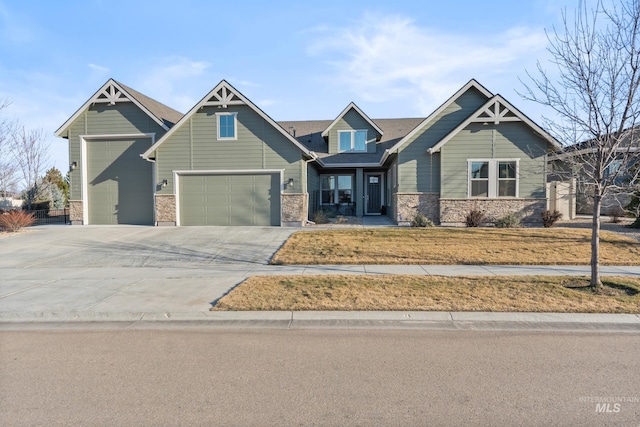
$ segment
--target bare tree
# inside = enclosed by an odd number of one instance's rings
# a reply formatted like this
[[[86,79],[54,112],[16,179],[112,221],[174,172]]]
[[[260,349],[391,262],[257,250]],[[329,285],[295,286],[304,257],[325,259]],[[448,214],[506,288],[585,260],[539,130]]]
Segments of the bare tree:
[[[15,122],[3,117],[0,121],[0,197],[5,197],[15,192],[17,183],[17,165],[13,159],[11,139],[15,126]],[[0,111],[4,110],[9,105],[9,101],[0,100]]]
[[[18,166],[21,177],[25,186],[26,200],[28,209],[31,210],[31,205],[37,195],[42,176],[49,166],[49,147],[45,140],[43,130],[29,130],[22,126],[18,126],[12,134],[12,151],[15,161]]]
[[[591,285],[596,289],[601,287],[599,262],[600,218],[602,202],[608,195],[637,188],[638,174],[632,166],[638,161],[638,141],[640,130],[637,126],[640,112],[640,0],[615,0],[608,8],[600,0],[592,7],[582,0],[571,18],[563,11],[563,25],[560,31],[555,28],[547,34],[553,72],[547,72],[539,62],[535,76],[528,72],[529,82],[525,86],[523,97],[550,108],[556,118],[544,118],[546,127],[566,148],[558,156],[581,181],[590,185],[593,202],[593,214],[591,248]]]

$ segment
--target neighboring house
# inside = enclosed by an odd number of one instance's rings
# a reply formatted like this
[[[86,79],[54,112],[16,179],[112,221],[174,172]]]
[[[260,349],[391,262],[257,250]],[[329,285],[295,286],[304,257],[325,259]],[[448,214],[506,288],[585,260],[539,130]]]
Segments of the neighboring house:
[[[115,81],[109,79],[55,134],[69,140],[71,179],[71,220],[75,224],[236,225],[303,225],[318,209],[329,209],[348,215],[387,215],[397,224],[408,225],[419,211],[440,224],[462,224],[470,209],[484,210],[490,222],[511,212],[517,212],[525,222],[540,222],[540,212],[547,208],[546,177],[547,152],[560,149],[556,141],[501,96],[495,95],[472,79],[426,119],[371,119],[352,102],[334,120],[277,122],[224,80],[183,115]]]
[[[592,141],[587,141],[567,147],[559,152],[549,154],[549,171],[548,178],[552,186],[564,185],[568,189],[565,193],[571,193],[572,207],[576,214],[587,215],[593,215],[593,196],[594,192],[593,173],[585,173],[585,169],[589,170],[595,162],[590,157],[593,150]],[[628,184],[630,177],[628,170],[639,161],[640,157],[640,126],[625,130],[625,136],[621,139],[619,148],[615,151],[616,155],[611,160],[607,161],[603,176],[610,188],[601,202],[601,215],[622,215],[624,210],[631,201],[632,197]]]

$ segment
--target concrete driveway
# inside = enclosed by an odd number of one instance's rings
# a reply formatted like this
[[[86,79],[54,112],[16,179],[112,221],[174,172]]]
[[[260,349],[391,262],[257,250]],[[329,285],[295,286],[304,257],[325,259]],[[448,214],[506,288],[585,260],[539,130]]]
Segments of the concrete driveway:
[[[43,313],[77,311],[110,312],[171,312],[208,310],[212,301],[225,293],[255,269],[261,269],[296,228],[274,227],[159,227],[137,226],[56,226],[31,227],[27,232],[0,239],[0,312],[39,312]]]

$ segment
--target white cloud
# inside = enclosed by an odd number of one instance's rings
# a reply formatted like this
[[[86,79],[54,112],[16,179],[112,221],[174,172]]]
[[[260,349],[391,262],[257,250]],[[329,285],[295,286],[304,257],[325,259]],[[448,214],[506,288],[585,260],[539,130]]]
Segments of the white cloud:
[[[173,108],[184,113],[194,106],[197,101],[213,87],[203,90],[201,86],[203,78],[211,66],[208,62],[193,60],[189,58],[178,56],[170,56],[152,64],[143,64],[144,74],[136,76],[136,81],[130,83],[133,88],[164,103]],[[192,83],[198,81],[197,86]]]
[[[106,67],[99,65],[91,63],[89,63],[88,66],[90,69],[98,74],[108,74],[110,71],[110,69]]]
[[[443,102],[463,84],[471,78],[500,81],[507,73],[516,83],[520,65],[534,64],[536,54],[543,51],[546,44],[546,38],[542,29],[520,28],[508,28],[489,34],[454,34],[421,27],[408,17],[370,14],[365,14],[363,18],[351,24],[348,29],[330,29],[318,32],[319,36],[307,49],[307,54],[316,57],[323,57],[332,71],[330,78],[334,84],[352,92],[360,99],[370,102],[380,102],[403,99],[411,103],[418,114],[426,115]],[[496,93],[495,87],[488,88]]]

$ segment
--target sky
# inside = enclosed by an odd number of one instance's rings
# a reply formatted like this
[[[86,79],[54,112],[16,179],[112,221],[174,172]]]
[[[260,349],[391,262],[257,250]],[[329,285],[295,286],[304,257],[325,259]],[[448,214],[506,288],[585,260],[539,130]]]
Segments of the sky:
[[[1,114],[21,121],[26,127],[44,130],[50,147],[51,163],[64,173],[68,170],[67,140],[55,137],[54,132],[111,77],[185,114],[224,78],[276,121],[333,119],[353,100],[370,118],[426,117],[473,77],[494,94],[499,93],[540,125],[545,109],[521,97],[528,72],[535,72],[538,60],[546,70],[550,68],[545,31],[561,24],[563,7],[572,12],[578,0],[401,1],[377,0],[268,1],[122,0],[0,0],[0,99],[12,102]]]

